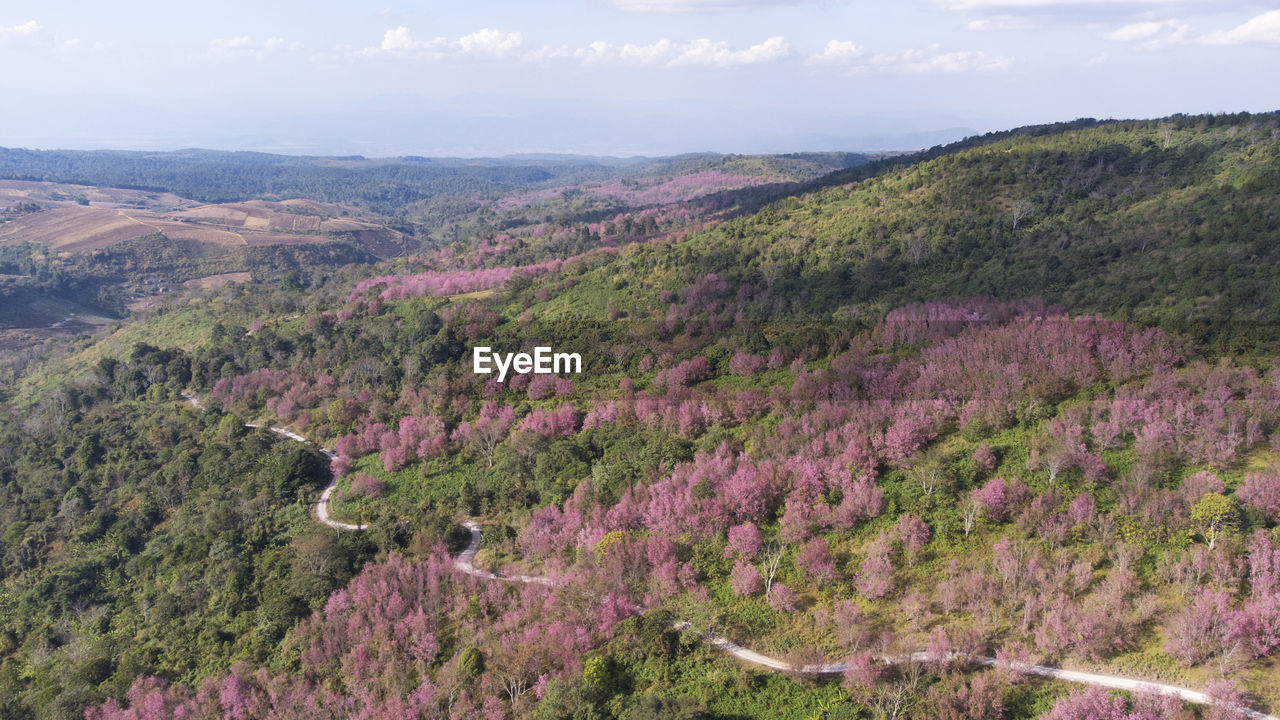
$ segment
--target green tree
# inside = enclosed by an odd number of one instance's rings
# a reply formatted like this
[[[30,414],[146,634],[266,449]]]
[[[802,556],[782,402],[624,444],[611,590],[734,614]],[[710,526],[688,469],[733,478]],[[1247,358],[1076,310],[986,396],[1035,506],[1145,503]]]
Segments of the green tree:
[[[595,696],[604,696],[610,693],[612,685],[612,674],[609,661],[600,655],[589,658],[584,664],[583,673],[583,683]]]
[[[479,649],[474,647],[470,647],[463,651],[459,657],[458,662],[458,672],[461,679],[468,682],[478,677],[484,670],[485,664],[483,655]]]
[[[1198,533],[1208,541],[1209,548],[1213,549],[1218,539],[1236,529],[1239,521],[1239,510],[1235,499],[1216,493],[1207,493],[1193,508],[1191,516],[1192,523]]]

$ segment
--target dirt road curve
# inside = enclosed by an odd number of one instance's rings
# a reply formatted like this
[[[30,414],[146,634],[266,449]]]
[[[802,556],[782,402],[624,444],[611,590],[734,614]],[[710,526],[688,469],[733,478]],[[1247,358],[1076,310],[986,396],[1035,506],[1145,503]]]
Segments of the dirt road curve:
[[[1076,671],[1035,664],[1015,662],[1010,667],[1017,672],[1065,681],[1136,692],[1147,690],[1175,696],[1187,702],[1204,705],[1212,702],[1206,694],[1192,689],[1117,676]],[[845,672],[846,664],[841,662],[798,668],[782,660],[753,651],[721,636],[707,636],[705,640],[715,647],[745,662],[774,670],[815,674],[839,674]],[[481,537],[481,526],[475,522],[467,522],[463,525],[472,533],[470,543],[454,561],[455,568],[463,573],[484,579],[552,586],[556,584],[554,579],[542,576],[510,575],[495,573],[477,568],[473,563]],[[337,522],[328,516],[329,499],[336,485],[335,477],[320,495],[315,506],[315,514],[320,523],[340,531],[366,530],[368,526]],[[917,652],[908,656],[882,657],[882,661],[889,664],[932,659],[927,652]],[[983,666],[997,666],[997,659],[985,656],[960,656],[954,653],[949,656]],[[309,440],[293,432],[275,427],[268,427],[269,431],[298,442],[310,444]],[[1246,708],[1239,708],[1242,713],[1257,720],[1280,720],[1277,716]],[[194,395],[185,392],[181,395],[195,408],[202,407]],[[682,620],[672,624],[676,630],[686,630],[691,626]],[[325,448],[320,451],[332,459],[334,454]],[[635,607],[635,611],[644,611],[643,607]],[[247,423],[245,427],[259,427]]]
[[[337,477],[331,477],[330,483],[320,494],[314,507],[317,520],[324,525],[339,531],[358,531],[367,529],[367,524],[354,524],[337,521],[329,517],[328,509],[331,496],[336,487]],[[281,428],[268,426],[268,430],[273,433],[304,444],[312,444],[309,440],[295,433]],[[202,406],[196,396],[183,391],[182,396],[194,408],[201,410]],[[332,460],[335,456],[330,450],[321,448],[321,452],[328,458]],[[244,427],[259,428],[259,424],[246,423]]]
[[[1047,666],[1016,662],[1011,665],[1013,671],[1065,681],[1136,692],[1147,690],[1176,696],[1185,701],[1197,704],[1210,704],[1210,698],[1202,692],[1182,687],[1109,675],[1082,672]],[[848,667],[842,662],[797,668],[783,660],[758,653],[720,636],[707,636],[706,641],[721,650],[748,663],[774,670],[818,674],[841,674]],[[481,537],[481,525],[469,521],[465,525],[471,533],[471,542],[455,560],[455,568],[464,573],[486,579],[547,585],[554,585],[554,580],[548,577],[499,574],[476,568],[473,563]],[[890,664],[934,659],[926,652],[917,652],[908,656],[882,657],[883,662]],[[984,656],[961,656],[952,652],[949,657],[984,666],[997,666],[996,658]],[[1245,708],[1239,708],[1246,716],[1260,720],[1280,720],[1275,716]],[[687,622],[679,621],[672,625],[676,630],[687,630],[690,626]]]

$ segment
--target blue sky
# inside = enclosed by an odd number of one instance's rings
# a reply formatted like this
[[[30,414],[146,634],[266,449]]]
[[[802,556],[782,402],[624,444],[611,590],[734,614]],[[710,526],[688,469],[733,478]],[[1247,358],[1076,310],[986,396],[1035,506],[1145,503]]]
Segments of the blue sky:
[[[658,154],[705,150],[728,152],[902,148],[926,145],[970,132],[1080,117],[1149,117],[1174,113],[1280,109],[1280,3],[1192,0],[922,0],[887,3],[849,0],[617,0],[422,2],[368,6],[323,0],[191,3],[125,0],[111,3],[8,0],[0,7],[0,146],[161,149],[194,146],[298,153],[480,155],[531,152]]]

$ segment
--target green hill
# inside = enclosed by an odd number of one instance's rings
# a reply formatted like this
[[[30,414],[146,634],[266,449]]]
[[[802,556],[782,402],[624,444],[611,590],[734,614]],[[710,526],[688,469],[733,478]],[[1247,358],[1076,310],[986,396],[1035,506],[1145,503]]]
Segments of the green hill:
[[[1103,123],[1081,128],[1068,125],[1055,132],[1005,133],[932,151],[912,164],[905,158],[835,174],[817,182],[831,186],[781,200],[691,240],[679,247],[679,273],[687,278],[713,271],[732,282],[772,283],[777,294],[800,299],[807,313],[873,318],[904,302],[950,296],[1041,297],[1075,311],[1090,311],[1191,332],[1196,337],[1247,343],[1268,342],[1272,333],[1250,329],[1251,324],[1271,325],[1280,313],[1280,116],[1264,115],[1177,117],[1168,120]]]

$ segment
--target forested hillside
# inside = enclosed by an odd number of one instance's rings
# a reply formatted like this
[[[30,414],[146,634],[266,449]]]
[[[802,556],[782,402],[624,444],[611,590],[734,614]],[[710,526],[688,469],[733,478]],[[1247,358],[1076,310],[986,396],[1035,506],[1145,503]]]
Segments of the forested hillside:
[[[881,176],[782,201],[755,215],[726,224],[688,247],[694,267],[730,278],[774,277],[780,294],[802,298],[809,309],[843,306],[855,314],[868,307],[872,318],[908,300],[950,296],[1041,296],[1070,308],[1185,330],[1201,338],[1215,334],[1244,341],[1268,341],[1272,333],[1250,334],[1247,324],[1270,324],[1278,315],[1275,273],[1280,222],[1274,201],[1279,183],[1275,115],[1236,118],[1180,117],[1158,122],[1116,123],[1046,135],[1018,133]]]
[[[695,168],[708,169],[734,164],[733,156],[697,155],[671,159],[518,156],[504,159],[421,158],[301,157],[262,153],[189,150],[171,152],[65,151],[38,151],[0,147],[0,178],[75,183],[168,192],[205,202],[220,203],[267,197],[276,199],[301,198],[352,205],[386,215],[394,215],[407,205],[439,196],[477,197],[506,194],[522,189],[663,173],[682,174]],[[765,165],[801,179],[863,162],[866,156],[849,153],[804,153],[765,161]]]
[[[990,136],[819,177],[783,176],[774,161],[646,177],[519,190],[450,216],[448,232],[425,251],[389,260],[192,293],[90,344],[11,369],[0,428],[0,696],[5,718],[178,718],[793,718],[1222,719],[1280,710],[1280,371],[1275,364],[1280,116],[1267,115],[1076,123]],[[511,352],[545,346],[582,355],[582,374],[473,374],[475,346]],[[1200,691],[1205,702],[1088,687],[1027,672],[1031,663]],[[331,472],[338,482],[327,513],[368,530],[337,532],[308,514]],[[791,669],[776,673],[729,656],[719,636]],[[279,438],[244,424],[285,427],[334,453]],[[469,521],[480,527],[478,553],[461,558]],[[439,232],[423,203],[405,210]]]
[[[732,212],[745,212],[744,200],[771,193],[774,197],[833,170],[865,164],[871,156],[852,153],[810,153],[770,156],[698,154],[660,159],[527,156],[502,159],[303,157],[193,150],[168,153],[0,150],[0,327],[45,328],[78,316],[77,324],[98,324],[155,305],[176,288],[224,283],[231,273],[281,279],[297,286],[297,275],[487,237],[555,231],[558,240],[567,228],[580,236],[551,250],[561,257],[597,246],[606,227],[615,241],[654,236]]]

